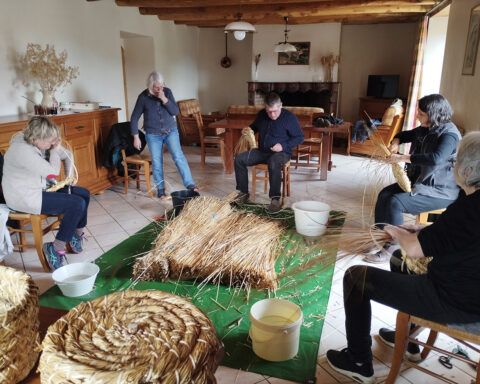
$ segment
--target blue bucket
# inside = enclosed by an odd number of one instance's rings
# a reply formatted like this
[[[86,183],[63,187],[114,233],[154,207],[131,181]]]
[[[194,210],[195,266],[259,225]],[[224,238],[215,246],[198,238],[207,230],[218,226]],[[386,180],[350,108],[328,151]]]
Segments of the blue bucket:
[[[175,211],[175,214],[177,217],[183,208],[185,203],[190,200],[199,196],[201,195],[199,193],[188,189],[186,190],[175,191],[171,193],[173,207]]]

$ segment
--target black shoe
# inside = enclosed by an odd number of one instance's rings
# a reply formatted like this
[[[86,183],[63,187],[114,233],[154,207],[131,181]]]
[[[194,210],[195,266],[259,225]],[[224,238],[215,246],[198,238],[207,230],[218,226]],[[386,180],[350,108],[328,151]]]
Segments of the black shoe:
[[[244,204],[248,202],[249,198],[249,193],[241,192],[239,192],[233,201],[237,204]]]
[[[273,199],[272,199],[270,204],[268,208],[267,209],[269,213],[275,213],[280,211],[282,207],[280,200],[275,198]]]
[[[340,351],[332,350],[328,350],[326,355],[328,364],[336,371],[360,383],[374,383],[374,379],[373,374],[374,374],[372,362],[366,362],[360,366],[355,362],[353,360],[348,348],[346,348]]]
[[[381,328],[379,331],[379,338],[382,342],[391,347],[394,348],[395,335],[395,331],[391,330],[387,328]],[[406,356],[409,361],[417,362],[421,360],[421,356],[420,349],[419,345],[409,342],[407,346]]]

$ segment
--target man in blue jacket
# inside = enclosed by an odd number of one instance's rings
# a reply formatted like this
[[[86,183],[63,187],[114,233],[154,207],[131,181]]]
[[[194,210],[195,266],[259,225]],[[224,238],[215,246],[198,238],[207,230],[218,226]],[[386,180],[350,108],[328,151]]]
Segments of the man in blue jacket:
[[[237,188],[240,191],[236,198],[236,202],[241,203],[247,202],[249,197],[248,188],[248,171],[247,167],[258,164],[267,164],[268,166],[270,188],[269,193],[271,199],[271,203],[268,209],[271,212],[278,212],[281,208],[280,198],[281,194],[282,166],[289,161],[291,157],[293,148],[304,141],[304,135],[297,118],[292,112],[282,108],[282,103],[278,94],[271,92],[265,97],[265,108],[258,113],[255,120],[250,126],[254,133],[258,133],[258,148],[247,151],[236,156],[234,164]],[[242,134],[246,134],[247,127],[243,129]]]

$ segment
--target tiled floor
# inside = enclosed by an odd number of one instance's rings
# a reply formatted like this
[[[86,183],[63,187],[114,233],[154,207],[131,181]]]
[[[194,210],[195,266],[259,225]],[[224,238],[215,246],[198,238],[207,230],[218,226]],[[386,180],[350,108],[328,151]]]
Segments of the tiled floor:
[[[157,199],[150,199],[144,190],[139,193],[131,182],[128,195],[124,195],[123,184],[114,186],[101,195],[93,196],[89,210],[86,251],[81,255],[68,257],[68,262],[93,260],[152,221],[153,217],[162,215],[166,209],[171,208],[171,200],[162,202]],[[362,211],[362,201],[372,201],[365,192],[365,185],[372,183],[367,174],[372,174],[372,168],[364,158],[333,154],[334,167],[328,176],[328,181],[319,181],[319,177],[313,168],[292,168],[291,183],[292,190],[291,197],[286,200],[287,206],[299,200],[319,200],[329,203],[333,209],[348,211],[351,216],[344,226],[357,226],[361,224],[363,214],[367,214],[371,208],[367,207]],[[325,354],[328,349],[338,349],[346,346],[342,288],[342,278],[345,271],[350,265],[362,263],[361,257],[357,255],[350,255],[338,261],[335,269],[331,295],[321,338],[319,356],[317,367],[317,383],[328,384],[354,382],[334,372],[327,364]],[[227,195],[235,189],[234,175],[226,175],[223,171],[219,158],[208,157],[205,168],[200,167],[200,152],[198,147],[186,147],[185,151],[195,179],[203,194],[220,197]],[[43,272],[34,249],[22,254],[16,253],[6,258],[6,265],[25,270],[32,275],[42,292],[53,285],[51,275]],[[245,384],[264,383],[290,383],[287,381],[247,372],[220,367],[216,375],[219,383],[223,384],[232,383]],[[465,364],[455,362],[452,370],[445,369],[438,361],[438,354],[434,353],[422,364],[458,383],[469,383],[475,373],[473,369]],[[393,350],[373,337],[373,347],[375,375],[378,383],[383,382],[388,374]],[[380,327],[394,327],[396,311],[373,302],[372,334],[376,334]],[[426,375],[416,370],[411,369],[403,371],[396,383],[441,383],[441,381]],[[165,167],[168,191],[183,189],[179,174],[167,153]],[[457,345],[453,340],[445,337],[439,340],[451,350]],[[259,186],[256,202],[268,203]],[[51,240],[53,236],[49,233],[45,241]],[[472,351],[469,356],[479,359]],[[389,268],[386,264],[380,268]]]

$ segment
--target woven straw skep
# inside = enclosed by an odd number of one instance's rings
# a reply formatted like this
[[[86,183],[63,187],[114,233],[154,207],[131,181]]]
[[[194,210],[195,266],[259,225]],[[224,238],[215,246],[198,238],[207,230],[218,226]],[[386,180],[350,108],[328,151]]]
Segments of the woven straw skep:
[[[276,289],[277,284],[274,266],[279,253],[279,239],[283,229],[279,223],[251,214],[246,214],[232,210],[228,198],[223,200],[207,197],[198,197],[187,202],[179,216],[169,223],[157,237],[155,247],[150,253],[136,261],[133,273],[135,278],[145,280],[164,280],[163,268],[158,267],[168,259],[170,277],[183,279],[200,278],[203,282],[220,283],[237,286]]]
[[[234,149],[234,155],[235,155],[248,151],[252,149],[257,148],[257,144],[256,142],[255,135],[252,129],[248,127],[247,132],[247,134],[242,134],[237,142],[237,143]]]
[[[39,310],[38,289],[30,276],[21,271],[11,268],[0,266],[0,382],[6,384],[19,382],[27,376],[37,361],[39,353],[37,349],[40,343],[39,336],[39,321],[38,314]]]
[[[131,290],[112,294],[79,305],[49,327],[42,345],[43,351],[40,361],[39,368],[42,383],[60,384],[71,383],[137,383],[141,384],[158,383],[172,384],[177,383],[216,383],[214,373],[218,363],[218,356],[221,346],[212,323],[205,314],[188,300],[170,293],[155,290],[137,291]]]

